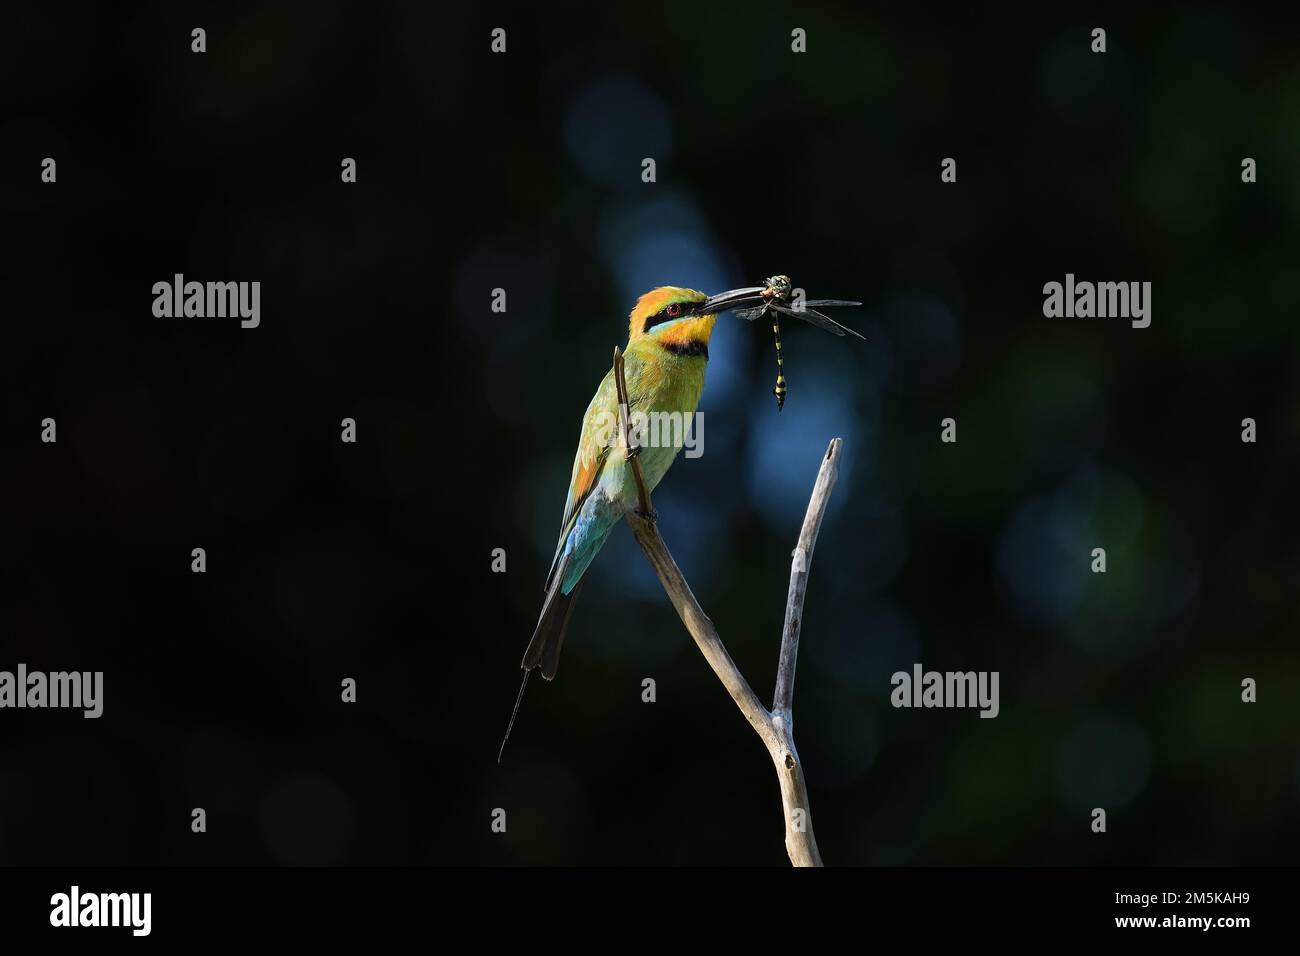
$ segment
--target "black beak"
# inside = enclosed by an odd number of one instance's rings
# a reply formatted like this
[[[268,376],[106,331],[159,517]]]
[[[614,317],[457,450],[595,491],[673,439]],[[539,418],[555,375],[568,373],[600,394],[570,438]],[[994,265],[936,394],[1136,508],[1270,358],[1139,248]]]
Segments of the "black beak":
[[[767,289],[763,287],[749,287],[733,290],[709,297],[695,308],[699,315],[712,315],[739,308],[751,307],[760,305],[767,301],[763,294]]]

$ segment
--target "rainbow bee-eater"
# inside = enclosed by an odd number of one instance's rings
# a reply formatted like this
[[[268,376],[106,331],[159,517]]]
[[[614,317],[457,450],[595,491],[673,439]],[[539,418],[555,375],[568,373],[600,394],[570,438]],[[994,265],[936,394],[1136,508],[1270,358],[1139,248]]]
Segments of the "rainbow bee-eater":
[[[526,670],[539,669],[546,680],[554,679],[567,627],[585,572],[623,516],[638,507],[638,493],[631,465],[623,453],[618,432],[619,404],[613,368],[609,369],[585,412],[562,521],[559,539],[545,587],[546,595],[537,626],[521,663]],[[693,418],[703,390],[709,341],[719,312],[761,302],[762,288],[741,289],[712,297],[691,289],[667,286],[642,294],[630,314],[628,342],[623,354],[629,418],[634,414],[677,413],[685,423]],[[638,454],[646,489],[653,493],[681,449],[661,441],[639,449]]]
[[[732,309],[752,309],[756,318],[763,306],[780,307],[790,286],[787,276],[769,279],[767,285],[743,288],[712,296],[691,289],[671,286],[659,287],[641,296],[629,316],[629,339],[623,355],[629,419],[639,416],[644,421],[657,413],[683,426],[672,431],[676,443],[653,442],[639,444],[636,452],[648,492],[656,489],[680,450],[702,394],[710,337],[718,315]],[[567,628],[585,573],[615,527],[628,512],[638,509],[638,493],[632,467],[621,447],[619,404],[615,375],[612,367],[600,384],[585,413],[554,558],[545,585],[545,597],[538,623],[523,658],[524,686],[531,671],[539,668],[546,680],[554,679]],[[842,336],[845,328],[816,312],[796,316]],[[859,304],[826,300],[809,304]]]

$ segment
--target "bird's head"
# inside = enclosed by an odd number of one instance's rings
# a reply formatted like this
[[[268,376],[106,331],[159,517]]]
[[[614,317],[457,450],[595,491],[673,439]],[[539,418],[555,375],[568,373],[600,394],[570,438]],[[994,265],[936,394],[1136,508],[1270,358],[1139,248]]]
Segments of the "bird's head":
[[[645,336],[652,336],[667,345],[685,345],[697,343],[707,346],[717,315],[730,309],[751,306],[763,302],[764,287],[753,287],[735,290],[712,296],[687,288],[667,286],[657,288],[641,296],[630,315],[629,328],[629,342]]]

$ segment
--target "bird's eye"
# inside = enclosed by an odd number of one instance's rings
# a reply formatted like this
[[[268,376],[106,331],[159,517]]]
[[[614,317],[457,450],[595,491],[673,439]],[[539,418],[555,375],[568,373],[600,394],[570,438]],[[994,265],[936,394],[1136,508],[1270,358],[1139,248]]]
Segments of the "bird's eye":
[[[665,311],[668,316],[673,318],[678,317],[682,314],[682,305],[678,303],[668,305]]]

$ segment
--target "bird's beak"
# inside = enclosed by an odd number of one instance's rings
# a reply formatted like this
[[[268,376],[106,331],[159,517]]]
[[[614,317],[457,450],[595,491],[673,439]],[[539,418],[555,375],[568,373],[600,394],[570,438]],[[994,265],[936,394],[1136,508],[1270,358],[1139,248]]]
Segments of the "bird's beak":
[[[765,287],[749,287],[733,290],[709,297],[697,307],[698,314],[705,315],[714,315],[733,309],[750,307],[762,304],[767,301],[764,297]]]

